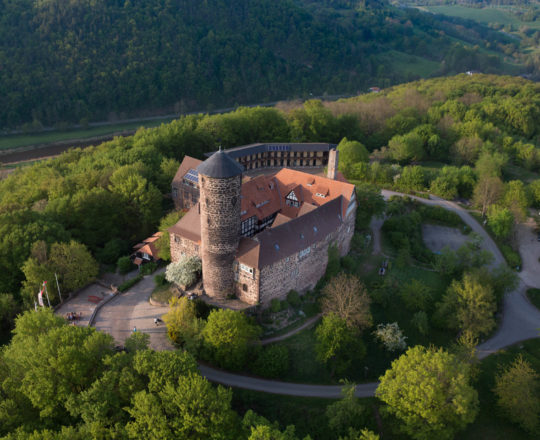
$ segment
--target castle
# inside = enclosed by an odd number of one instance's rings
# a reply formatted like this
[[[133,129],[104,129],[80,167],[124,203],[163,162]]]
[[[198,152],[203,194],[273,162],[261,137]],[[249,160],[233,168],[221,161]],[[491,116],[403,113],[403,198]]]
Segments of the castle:
[[[283,298],[290,290],[303,291],[313,288],[325,271],[328,260],[328,248],[332,243],[337,246],[341,255],[347,255],[354,230],[357,203],[354,185],[348,183],[338,171],[338,152],[332,144],[254,144],[225,151],[214,152],[205,162],[189,157],[185,157],[172,183],[172,193],[177,209],[190,209],[179,222],[169,229],[172,261],[177,261],[185,256],[198,256],[202,259],[203,285],[207,296],[223,299],[232,294],[248,304],[267,304],[274,298]],[[287,168],[253,177],[243,177],[244,169],[290,166],[301,167],[320,167],[328,164],[328,173],[325,177]]]

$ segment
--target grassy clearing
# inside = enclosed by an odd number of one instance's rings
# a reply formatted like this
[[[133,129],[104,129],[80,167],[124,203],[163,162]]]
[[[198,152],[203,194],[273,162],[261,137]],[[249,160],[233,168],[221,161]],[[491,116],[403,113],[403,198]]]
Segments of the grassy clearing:
[[[540,178],[540,174],[526,169],[513,164],[508,164],[504,166],[503,172],[505,180],[519,180],[525,183],[529,183]]]
[[[527,295],[532,304],[534,304],[539,310],[540,308],[540,289],[532,288],[531,288],[527,290]]]
[[[509,12],[498,8],[492,7],[481,8],[481,9],[457,5],[448,5],[446,6],[425,6],[421,8],[433,13],[473,20],[482,24],[497,23],[503,25],[510,25],[516,28],[523,26],[527,26],[533,28],[540,28],[540,23],[536,22],[523,22]]]
[[[0,137],[0,149],[12,149],[26,146],[37,145],[73,140],[88,139],[93,137],[111,135],[118,132],[136,130],[141,127],[153,127],[158,126],[163,123],[170,122],[171,118],[155,120],[135,122],[95,127],[84,129],[75,129],[60,131],[55,131],[31,134],[25,134],[9,136],[4,136]]]
[[[161,286],[157,286],[154,290],[151,295],[152,300],[165,304],[169,304],[168,303],[173,294],[170,284],[168,284]]]
[[[390,72],[400,71],[402,75],[406,75],[422,77],[427,77],[432,76],[439,70],[440,66],[438,62],[429,60],[418,56],[412,55],[393,50],[392,51],[384,52],[377,55],[376,58],[379,63],[384,65],[386,70]]]

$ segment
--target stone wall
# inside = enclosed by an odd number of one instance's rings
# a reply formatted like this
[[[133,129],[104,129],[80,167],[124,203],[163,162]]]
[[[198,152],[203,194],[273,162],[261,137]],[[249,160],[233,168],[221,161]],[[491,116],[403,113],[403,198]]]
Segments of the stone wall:
[[[170,233],[170,239],[171,261],[175,262],[179,261],[182,257],[187,256],[194,256],[201,257],[200,248],[199,244],[188,239],[172,233]]]
[[[254,305],[259,302],[259,290],[260,276],[261,272],[257,269],[253,267],[253,275],[240,269],[238,264],[235,264],[236,292],[237,297],[244,302]]]
[[[205,293],[209,296],[223,299],[235,291],[233,265],[240,238],[240,202],[241,175],[228,178],[211,178],[207,176],[199,175],[200,193],[201,240],[203,281]]]

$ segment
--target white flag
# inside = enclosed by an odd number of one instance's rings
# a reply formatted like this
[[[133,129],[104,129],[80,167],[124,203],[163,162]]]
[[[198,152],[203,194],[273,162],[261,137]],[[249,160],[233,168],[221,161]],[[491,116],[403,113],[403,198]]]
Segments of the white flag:
[[[43,296],[43,290],[40,290],[38,294],[38,302],[41,307],[44,307]]]

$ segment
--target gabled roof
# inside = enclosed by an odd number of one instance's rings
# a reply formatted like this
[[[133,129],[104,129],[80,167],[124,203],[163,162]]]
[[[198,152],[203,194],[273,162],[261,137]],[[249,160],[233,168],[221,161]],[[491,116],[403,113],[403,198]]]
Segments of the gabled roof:
[[[200,216],[199,203],[197,203],[174,225],[167,230],[171,233],[174,233],[197,243],[201,242],[201,233]]]
[[[242,239],[237,254],[238,261],[251,267],[262,268],[297,253],[322,240],[341,225],[343,220],[341,215],[344,198],[339,196],[320,207],[299,217],[275,227],[265,229],[254,237],[249,239]]]
[[[183,178],[188,172],[191,169],[196,169],[202,162],[202,161],[186,155],[184,157],[182,162],[173,179],[173,182],[181,182]]]
[[[255,143],[251,144],[227,149],[224,151],[233,159],[251,154],[256,154],[275,151],[328,151],[336,147],[336,144],[320,143]],[[208,157],[213,153],[204,154]]]
[[[243,174],[243,166],[227,155],[223,150],[219,150],[197,167],[198,173],[212,178],[228,178]]]

